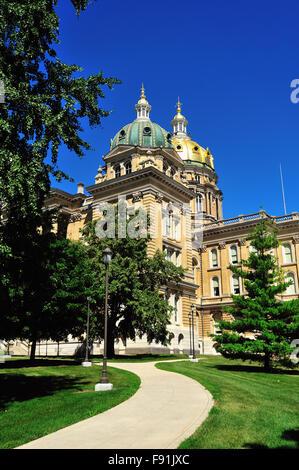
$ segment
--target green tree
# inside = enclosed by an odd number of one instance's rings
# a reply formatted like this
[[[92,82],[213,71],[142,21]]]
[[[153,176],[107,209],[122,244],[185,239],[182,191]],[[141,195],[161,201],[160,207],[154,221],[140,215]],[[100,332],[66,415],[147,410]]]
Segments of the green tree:
[[[0,7],[0,77],[5,87],[5,100],[0,107],[0,140],[1,144],[0,173],[0,200],[6,204],[6,214],[9,218],[16,210],[24,216],[34,213],[40,215],[42,204],[50,186],[50,173],[58,179],[69,177],[58,168],[58,150],[61,144],[65,144],[69,150],[81,157],[91,146],[80,136],[82,119],[86,117],[91,127],[99,126],[103,117],[107,116],[111,113],[99,107],[99,98],[104,98],[103,86],[110,88],[121,81],[114,78],[105,78],[101,72],[86,78],[81,74],[82,70],[78,65],[67,65],[58,58],[54,47],[59,41],[59,18],[54,7],[58,4],[57,0],[25,0],[21,1],[2,0]],[[72,2],[78,12],[86,7],[86,0]]]
[[[184,272],[183,268],[176,266],[165,259],[165,255],[158,250],[152,258],[147,258],[147,246],[150,236],[131,238],[127,235],[123,238],[118,237],[120,231],[117,210],[115,220],[115,238],[99,238],[96,233],[96,221],[88,223],[82,231],[83,238],[86,243],[94,282],[90,289],[91,295],[95,302],[93,324],[91,335],[95,338],[102,339],[104,335],[105,266],[103,262],[103,250],[108,246],[112,252],[112,260],[109,267],[109,304],[107,353],[109,358],[114,355],[114,340],[120,340],[125,343],[127,339],[135,340],[139,337],[146,336],[148,342],[159,342],[164,345],[168,345],[172,334],[166,329],[170,323],[170,316],[173,309],[161,292],[161,288],[170,283],[177,285],[182,279]],[[133,215],[125,223],[127,230],[129,224],[135,220]]]
[[[43,339],[50,339],[56,341],[66,341],[69,334],[74,337],[78,337],[84,333],[86,328],[87,298],[90,292],[90,287],[94,281],[89,266],[90,265],[85,246],[80,242],[53,237],[49,249],[49,254],[45,260],[46,264],[47,276],[49,280],[48,293],[48,298],[42,299],[42,313],[45,319],[44,332]]]
[[[290,283],[285,281],[285,277],[282,270],[278,267],[277,262],[272,250],[278,247],[277,230],[273,223],[263,218],[252,233],[248,235],[248,239],[252,238],[251,242],[252,250],[247,260],[241,260],[241,267],[230,265],[230,269],[235,275],[244,280],[246,295],[232,295],[233,305],[225,309],[232,317],[232,321],[219,321],[221,335],[212,335],[217,344],[217,351],[229,358],[240,358],[263,362],[265,371],[269,371],[273,360],[284,361],[291,353],[293,349],[290,344],[293,339],[298,337],[299,329],[299,299],[283,301],[281,297]],[[246,332],[251,333],[250,338],[248,335],[244,336]]]
[[[51,224],[51,216],[43,211],[44,201],[50,189],[50,175],[59,180],[70,177],[60,170],[58,159],[59,148],[63,144],[80,157],[91,147],[82,137],[81,121],[85,118],[91,127],[99,126],[104,118],[111,113],[100,107],[100,99],[104,98],[104,87],[110,89],[120,80],[104,77],[102,71],[88,77],[83,76],[81,67],[74,65],[69,65],[60,60],[55,50],[55,45],[59,43],[59,18],[55,9],[59,0],[0,0],[0,78],[5,88],[5,100],[0,105],[0,270],[1,337],[11,335],[17,323],[27,328],[27,315],[37,316],[41,307],[35,292],[44,290],[48,282],[44,276],[47,272],[42,265],[37,266],[43,257],[39,247],[46,243],[46,238],[42,239],[39,232],[40,227]],[[78,15],[87,6],[87,0],[71,0]]]
[[[33,247],[35,258],[31,252],[32,244],[28,246],[24,254],[18,259],[10,257],[9,270],[6,274],[6,281],[9,287],[10,298],[1,307],[3,311],[1,329],[1,336],[5,339],[13,339],[18,338],[28,340],[32,343],[31,352],[31,361],[35,358],[36,341],[46,340],[63,341],[70,334],[75,337],[79,336],[85,331],[86,321],[86,301],[91,283],[89,265],[89,261],[85,247],[80,242],[76,242],[65,239],[58,239],[54,233],[38,234]],[[0,294],[8,293],[1,283]]]

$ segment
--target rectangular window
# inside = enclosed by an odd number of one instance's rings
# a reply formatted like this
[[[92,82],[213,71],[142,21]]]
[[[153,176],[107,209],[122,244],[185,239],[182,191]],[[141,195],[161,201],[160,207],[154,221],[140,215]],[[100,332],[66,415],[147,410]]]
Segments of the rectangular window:
[[[231,249],[231,260],[232,264],[237,264],[238,262],[238,255],[237,248],[236,246],[232,246]]]
[[[215,249],[214,248],[211,252],[212,263],[212,267],[214,267],[218,266],[218,261],[217,250]]]
[[[240,281],[239,277],[235,276],[234,275],[232,279],[233,281],[233,292],[235,295],[239,295],[240,293]]]
[[[173,229],[174,233],[173,234],[173,238],[178,241],[180,241],[181,237],[181,230],[180,217],[176,216],[173,219]]]
[[[166,235],[167,237],[171,237],[171,215],[172,214],[168,213],[166,215]]]
[[[201,195],[197,195],[196,200],[196,211],[198,212],[202,212],[202,199]]]
[[[161,217],[162,229],[162,236],[166,236],[166,214],[164,210],[162,209]]]

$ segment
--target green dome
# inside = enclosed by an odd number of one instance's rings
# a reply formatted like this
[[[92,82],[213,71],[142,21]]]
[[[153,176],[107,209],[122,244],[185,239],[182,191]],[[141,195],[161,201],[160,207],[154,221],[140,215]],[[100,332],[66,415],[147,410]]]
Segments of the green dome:
[[[157,124],[153,123],[149,120],[137,120],[133,122],[124,126],[115,136],[111,141],[111,150],[118,145],[125,145],[145,147],[157,147],[172,148],[171,138],[171,134],[169,133]]]

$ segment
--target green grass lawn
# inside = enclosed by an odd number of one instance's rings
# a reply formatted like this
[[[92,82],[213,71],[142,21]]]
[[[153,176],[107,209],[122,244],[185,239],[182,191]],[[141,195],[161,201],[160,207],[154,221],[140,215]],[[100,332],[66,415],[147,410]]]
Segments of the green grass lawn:
[[[197,431],[180,445],[180,449],[211,449],[272,448],[299,448],[299,370],[278,370],[270,374],[264,373],[261,367],[247,362],[227,360],[220,356],[202,356],[198,363],[184,362],[158,364],[157,367],[164,370],[182,373],[200,382],[214,397],[215,405],[207,419]]]
[[[95,415],[115,406],[132,396],[138,390],[140,383],[139,377],[130,372],[108,367],[108,377],[113,386],[113,390],[104,392],[94,392],[94,385],[100,380],[101,366],[94,366],[87,368],[83,367],[73,360],[57,360],[43,359],[37,360],[33,368],[27,359],[13,359],[0,366],[0,449],[13,448],[30,441],[46,435],[59,429]]]

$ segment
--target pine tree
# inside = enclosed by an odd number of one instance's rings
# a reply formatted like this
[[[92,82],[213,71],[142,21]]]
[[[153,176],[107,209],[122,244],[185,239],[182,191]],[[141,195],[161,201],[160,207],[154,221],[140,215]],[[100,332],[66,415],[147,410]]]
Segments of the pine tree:
[[[248,239],[252,238],[251,243],[252,250],[247,260],[241,260],[241,267],[230,265],[230,270],[236,275],[243,279],[246,293],[242,295],[231,295],[234,304],[224,310],[231,315],[232,321],[219,321],[220,335],[212,335],[216,342],[216,349],[224,356],[230,358],[240,358],[263,362],[265,371],[269,371],[274,360],[284,362],[289,356],[293,349],[290,344],[293,339],[298,337],[299,331],[299,299],[283,301],[282,295],[291,282],[286,282],[284,273],[278,265],[273,251],[280,245],[277,236],[277,229],[272,221],[262,219],[253,232],[248,235]]]

